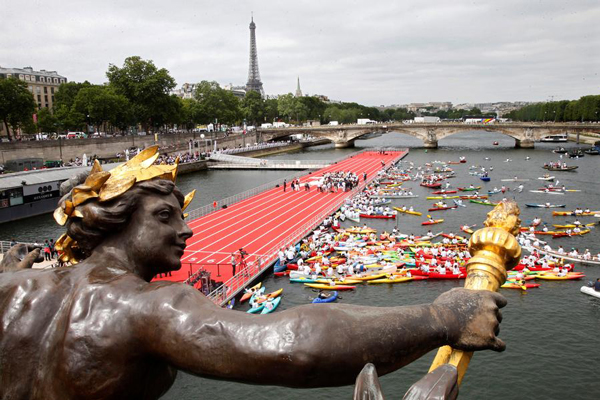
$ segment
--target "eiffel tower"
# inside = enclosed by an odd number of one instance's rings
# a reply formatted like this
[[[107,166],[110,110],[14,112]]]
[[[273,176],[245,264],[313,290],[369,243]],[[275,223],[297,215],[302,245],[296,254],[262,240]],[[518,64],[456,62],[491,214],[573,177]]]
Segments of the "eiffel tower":
[[[264,97],[263,83],[261,82],[258,64],[257,51],[255,32],[256,26],[253,20],[253,15],[249,26],[250,32],[250,54],[249,65],[248,80],[246,86],[246,92],[255,91],[259,93]]]

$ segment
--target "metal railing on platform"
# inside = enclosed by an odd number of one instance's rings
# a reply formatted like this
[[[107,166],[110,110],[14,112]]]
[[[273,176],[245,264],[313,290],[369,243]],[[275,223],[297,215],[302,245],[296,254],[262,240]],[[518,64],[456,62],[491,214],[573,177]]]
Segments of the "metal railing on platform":
[[[189,211],[186,220],[191,221],[219,210],[225,206],[229,206],[236,203],[247,199],[258,194],[282,185],[285,179],[289,183],[292,179],[299,178],[307,173],[303,171],[300,171],[285,177],[275,180],[254,188],[220,200],[215,200],[212,204],[208,204],[199,208]],[[334,164],[368,151],[378,151],[383,149],[381,148],[377,148],[375,149],[367,149],[357,152],[351,154],[332,161],[331,164]],[[391,151],[390,147],[385,149]]]
[[[365,186],[376,177],[372,176],[366,181],[361,183],[338,201],[311,219],[301,227],[272,247],[255,261],[247,263],[245,268],[211,292],[208,296],[212,301],[219,305],[223,305],[245,288],[247,284],[256,278],[266,270],[275,260],[280,249],[296,244],[324,220],[328,216],[340,208],[345,201],[364,189]],[[388,148],[376,148],[374,151],[399,151],[404,149]],[[368,151],[374,150],[371,149],[352,154],[352,156]]]

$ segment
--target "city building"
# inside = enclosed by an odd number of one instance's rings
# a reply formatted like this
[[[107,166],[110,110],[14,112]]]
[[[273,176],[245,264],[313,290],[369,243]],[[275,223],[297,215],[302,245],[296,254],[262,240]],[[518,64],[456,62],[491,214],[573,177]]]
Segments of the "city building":
[[[52,108],[54,100],[54,95],[57,90],[59,85],[68,82],[66,78],[60,75],[55,71],[45,71],[47,70],[34,71],[32,67],[16,68],[4,68],[0,66],[0,79],[5,78],[17,78],[27,83],[29,91],[31,92],[37,104],[38,108],[46,107],[47,108]]]
[[[183,99],[190,99],[194,98],[194,94],[196,89],[197,84],[184,83],[181,88],[182,89],[175,89],[171,91],[171,94],[173,94]]]
[[[36,71],[31,67],[17,68],[5,68],[0,66],[0,79],[16,78],[25,82],[37,105],[38,109],[45,108],[52,109],[54,101],[54,96],[60,84],[67,82],[67,78],[58,74],[56,71],[48,71],[44,70]],[[0,135],[6,135],[4,124],[0,124]]]
[[[240,99],[244,99],[245,96],[247,92],[246,90],[246,86],[235,86],[230,83],[231,84],[225,85],[224,84],[223,89],[231,91],[234,95],[235,96]]]

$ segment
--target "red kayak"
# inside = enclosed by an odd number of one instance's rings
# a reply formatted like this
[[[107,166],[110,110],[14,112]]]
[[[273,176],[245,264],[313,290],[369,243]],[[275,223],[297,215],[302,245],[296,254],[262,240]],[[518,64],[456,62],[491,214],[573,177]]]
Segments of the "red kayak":
[[[426,221],[421,223],[421,225],[432,225],[436,224],[441,223],[445,220],[443,219],[436,219],[438,220],[430,221]]]
[[[431,193],[436,194],[455,194],[458,192],[454,190],[448,191],[442,190],[440,191],[435,191]]]
[[[395,219],[395,215],[374,215],[364,214],[360,214],[360,217],[363,218],[382,219]]]
[[[440,274],[436,272],[432,272],[426,273],[419,269],[411,269],[411,274],[414,276],[425,276],[429,278],[430,279],[461,279],[466,277],[466,273],[462,273],[457,275],[451,274]]]
[[[438,188],[442,186],[442,184],[438,182],[438,183],[429,184],[423,183],[420,184],[420,186],[431,188]]]
[[[431,279],[462,279],[466,278],[466,274],[440,274],[436,272],[430,272],[428,276],[430,280]]]
[[[459,206],[450,206],[446,207],[437,207],[428,209],[428,211],[432,212],[433,211],[439,211],[453,209],[455,209]]]

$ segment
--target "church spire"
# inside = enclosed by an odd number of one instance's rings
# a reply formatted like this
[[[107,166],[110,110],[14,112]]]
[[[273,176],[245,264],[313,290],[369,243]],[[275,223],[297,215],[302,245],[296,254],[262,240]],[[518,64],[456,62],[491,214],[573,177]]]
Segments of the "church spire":
[[[298,75],[297,82],[297,88],[295,93],[295,97],[302,97],[302,92],[300,86],[299,77]]]

